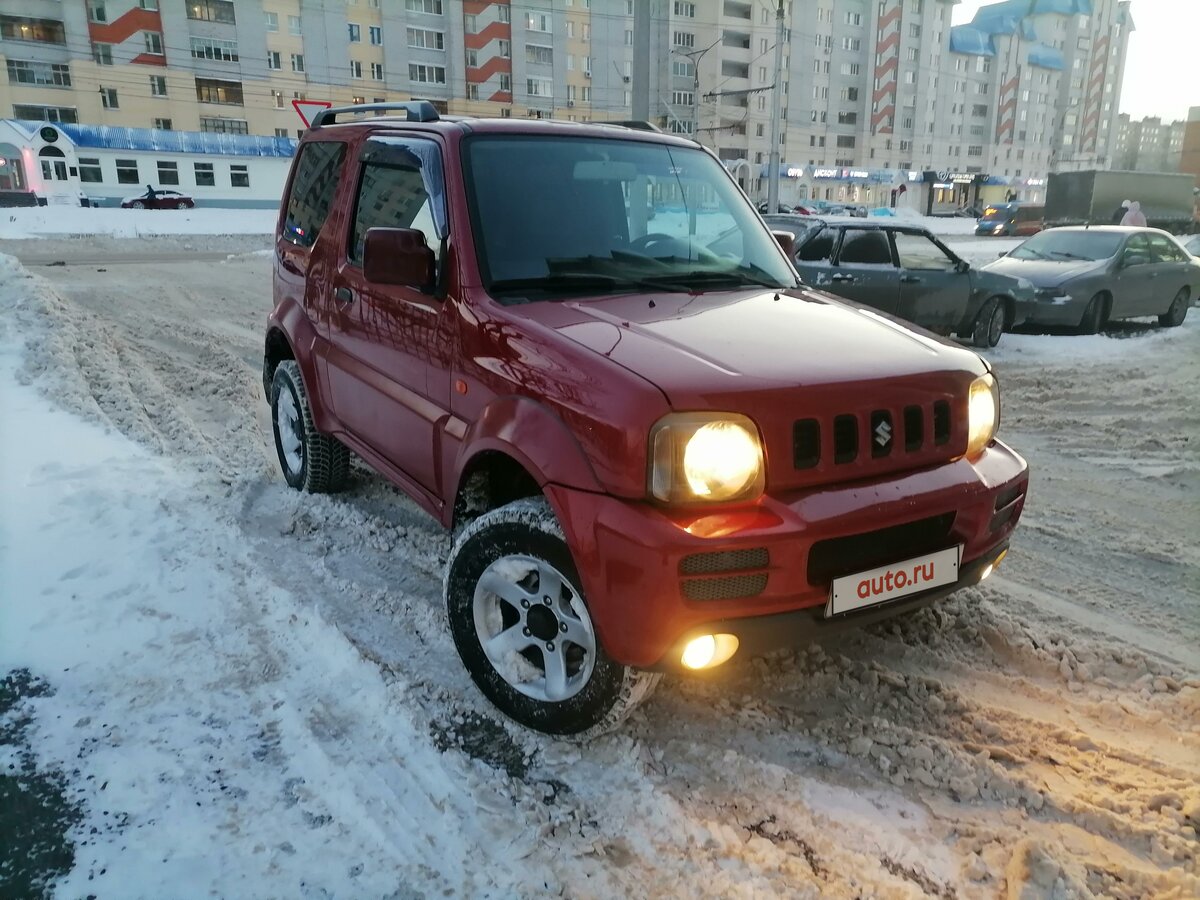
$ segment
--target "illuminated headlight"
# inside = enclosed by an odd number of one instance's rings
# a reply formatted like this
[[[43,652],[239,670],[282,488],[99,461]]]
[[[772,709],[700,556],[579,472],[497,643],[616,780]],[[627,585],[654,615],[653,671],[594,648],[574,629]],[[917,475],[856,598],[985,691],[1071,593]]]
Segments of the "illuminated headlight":
[[[999,392],[994,377],[989,373],[978,378],[971,384],[968,401],[968,430],[967,457],[973,459],[979,456],[995,436],[998,427],[1000,415],[1000,405]]]
[[[1000,224],[995,227],[993,233],[996,234],[1000,234],[1004,231],[1006,226],[1004,224]]]
[[[762,447],[757,428],[749,418],[737,414],[707,413],[681,413],[667,415],[657,423],[650,433],[650,458],[649,489],[653,498],[669,503],[724,502],[752,499],[763,493],[765,477]]]

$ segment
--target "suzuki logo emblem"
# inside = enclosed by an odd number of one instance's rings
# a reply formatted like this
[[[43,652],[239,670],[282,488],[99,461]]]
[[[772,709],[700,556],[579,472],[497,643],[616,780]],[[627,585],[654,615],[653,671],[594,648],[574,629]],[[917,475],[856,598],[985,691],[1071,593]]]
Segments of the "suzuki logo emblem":
[[[881,421],[874,431],[876,443],[881,447],[886,447],[890,441],[892,436],[892,429],[890,425],[887,421]]]

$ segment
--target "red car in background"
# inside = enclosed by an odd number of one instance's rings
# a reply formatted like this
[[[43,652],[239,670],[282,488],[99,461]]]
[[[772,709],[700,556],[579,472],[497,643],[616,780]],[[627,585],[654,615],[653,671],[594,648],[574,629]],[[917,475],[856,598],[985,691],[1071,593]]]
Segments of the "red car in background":
[[[121,204],[122,208],[131,209],[190,209],[195,207],[195,203],[192,197],[173,190],[152,189],[147,185],[147,190],[142,194],[124,199]]]

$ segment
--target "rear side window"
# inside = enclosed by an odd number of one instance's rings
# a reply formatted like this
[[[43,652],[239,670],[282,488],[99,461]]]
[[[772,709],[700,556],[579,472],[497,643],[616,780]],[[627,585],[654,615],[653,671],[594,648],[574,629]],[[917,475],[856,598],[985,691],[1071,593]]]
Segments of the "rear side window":
[[[1149,239],[1155,261],[1160,262],[1173,262],[1182,261],[1186,258],[1183,252],[1175,244],[1173,240],[1162,235],[1152,234]]]
[[[282,236],[301,247],[311,247],[316,240],[330,210],[340,178],[346,148],[344,143],[331,141],[308,143],[302,147],[288,201]]]
[[[868,264],[891,265],[892,261],[888,239],[883,231],[860,230],[846,229],[839,256],[839,264]]]
[[[805,262],[821,262],[828,263],[832,255],[837,232],[832,229],[823,229],[803,245],[797,254],[797,260]]]

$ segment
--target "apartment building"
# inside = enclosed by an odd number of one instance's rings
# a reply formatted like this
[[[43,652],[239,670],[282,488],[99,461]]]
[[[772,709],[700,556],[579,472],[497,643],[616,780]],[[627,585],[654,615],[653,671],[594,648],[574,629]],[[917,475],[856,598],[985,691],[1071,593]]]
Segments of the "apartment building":
[[[1185,124],[1179,171],[1189,173],[1195,176],[1197,186],[1200,187],[1200,106],[1189,107],[1188,119]]]
[[[1159,117],[1149,117],[1135,121],[1125,114],[1121,114],[1118,123],[1113,167],[1132,171],[1169,172],[1181,171],[1181,161],[1188,121],[1180,120],[1164,124]]]
[[[0,0],[0,50],[8,78],[0,80],[0,116],[187,130],[294,136],[303,126],[290,105],[293,99],[325,100],[337,104],[423,97],[451,113],[605,120],[631,117],[634,0],[170,0]],[[944,207],[1011,192],[1034,197],[1051,169],[1106,166],[1111,158],[1130,17],[1128,0],[1005,0],[982,7],[969,25],[951,26],[952,0],[790,0],[786,4],[781,150],[784,200],[815,196],[883,204],[903,185],[906,201]],[[649,110],[663,129],[692,135],[715,151],[749,191],[765,193],[776,36],[773,0],[636,0],[651,5]]]

